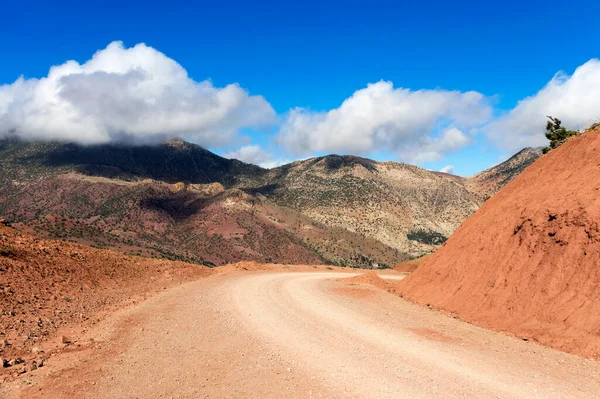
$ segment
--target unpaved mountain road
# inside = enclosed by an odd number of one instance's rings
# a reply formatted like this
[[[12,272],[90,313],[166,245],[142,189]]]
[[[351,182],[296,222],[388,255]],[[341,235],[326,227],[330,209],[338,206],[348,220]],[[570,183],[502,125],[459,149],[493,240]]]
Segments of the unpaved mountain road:
[[[548,349],[535,344],[482,329],[408,302],[392,294],[368,285],[350,284],[340,279],[352,274],[324,272],[261,272],[217,275],[180,286],[112,315],[78,340],[84,344],[80,349],[51,357],[46,366],[12,382],[0,390],[5,397],[42,398],[159,398],[240,397],[301,398],[322,397],[459,398],[600,398],[600,363]]]

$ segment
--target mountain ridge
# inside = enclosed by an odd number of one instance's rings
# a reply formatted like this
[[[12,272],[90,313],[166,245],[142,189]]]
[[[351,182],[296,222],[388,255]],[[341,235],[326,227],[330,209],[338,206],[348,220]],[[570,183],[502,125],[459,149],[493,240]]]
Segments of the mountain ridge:
[[[518,152],[505,161],[497,165],[466,178],[464,183],[468,190],[478,195],[485,200],[497,192],[522,172],[537,159],[542,156],[542,148],[535,148],[527,147]]]
[[[481,199],[456,179],[427,171],[416,166],[397,162],[380,162],[357,156],[334,154],[297,161],[271,169],[221,157],[199,146],[177,139],[155,146],[128,146],[120,144],[85,146],[68,143],[29,142],[11,139],[0,140],[0,212],[23,228],[55,238],[69,239],[102,247],[113,247],[133,253],[188,261],[211,265],[246,260],[306,263],[320,262],[367,267],[374,265],[391,265],[435,250],[481,203]],[[216,245],[222,250],[217,253],[211,248]]]

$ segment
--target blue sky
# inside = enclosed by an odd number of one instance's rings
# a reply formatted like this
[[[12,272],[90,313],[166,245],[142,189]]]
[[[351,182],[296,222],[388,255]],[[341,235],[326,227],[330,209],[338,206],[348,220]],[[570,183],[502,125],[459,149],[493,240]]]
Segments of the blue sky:
[[[387,159],[413,162],[434,170],[451,164],[458,175],[469,175],[498,162],[523,145],[540,143],[545,112],[564,113],[563,119],[577,126],[600,115],[600,106],[579,116],[572,115],[590,95],[585,87],[597,85],[597,65],[587,63],[598,56],[600,2],[575,0],[568,3],[547,1],[377,2],[274,2],[112,2],[12,2],[2,5],[0,16],[0,84],[11,85],[21,75],[26,79],[47,77],[51,66],[74,60],[81,64],[114,41],[122,41],[124,49],[143,43],[178,63],[195,83],[209,80],[216,90],[236,82],[251,100],[256,95],[265,101],[259,106],[264,115],[258,121],[247,115],[256,105],[246,105],[228,114],[240,122],[234,126],[227,122],[209,125],[224,132],[218,141],[208,133],[196,134],[190,131],[209,129],[204,125],[186,124],[187,137],[222,154],[235,154],[243,146],[259,146],[264,164],[331,152],[356,153],[382,160]],[[415,97],[396,92],[400,87],[411,91],[428,90],[429,99],[414,104],[408,115],[430,108],[429,101],[450,103],[402,128],[405,119],[375,112],[356,118],[356,113],[367,107],[399,107],[415,103]],[[510,113],[524,97],[536,96],[560,70],[571,76],[582,65],[587,65],[578,82],[569,76],[561,78],[549,92],[534,98],[531,106]],[[43,136],[38,124],[10,114],[8,125],[34,137]],[[340,112],[334,112],[357,92],[366,89],[370,99]],[[25,94],[11,92],[12,110],[33,100]],[[325,140],[319,145],[306,144],[316,136],[338,135],[346,128],[343,140]],[[482,96],[475,105],[461,97],[448,94],[474,91]],[[378,87],[385,95],[372,97],[367,85],[383,81],[394,85]],[[456,128],[462,133],[450,143],[441,139],[447,130]],[[298,126],[290,125],[290,110],[302,107]],[[464,115],[485,111],[490,114],[466,123]],[[521,129],[522,120],[536,119],[536,123]],[[131,127],[132,134],[145,131],[142,126]],[[365,127],[353,129],[364,119],[370,119]],[[459,110],[448,110],[457,102],[464,103]],[[557,106],[566,97],[570,99],[568,106]],[[127,120],[117,128],[130,129]],[[367,135],[373,138],[370,142],[360,142]],[[0,122],[3,113],[0,90]]]

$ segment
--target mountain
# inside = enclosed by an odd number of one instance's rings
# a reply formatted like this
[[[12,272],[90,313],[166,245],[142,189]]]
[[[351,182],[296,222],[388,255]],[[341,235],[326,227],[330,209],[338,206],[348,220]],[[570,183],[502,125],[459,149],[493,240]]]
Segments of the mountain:
[[[408,258],[407,254],[370,237],[338,227],[325,225],[290,208],[282,206],[257,191],[254,187],[264,187],[270,176],[267,170],[235,160],[222,158],[198,146],[177,140],[158,146],[133,147],[110,145],[84,147],[73,144],[47,143],[31,143],[8,139],[0,142],[0,212],[20,228],[47,237],[74,241],[100,247],[111,247],[135,254],[188,261],[209,265],[218,265],[248,259],[264,262],[295,263],[338,263],[362,266],[375,264],[391,265]]]
[[[327,226],[340,228],[372,238],[396,250],[413,256],[432,251],[450,236],[460,223],[479,207],[479,200],[461,185],[416,166],[393,162],[376,162],[368,159],[352,156],[330,155],[296,162],[273,169],[267,173],[266,179],[270,184],[257,190],[270,198],[279,205],[291,208]]]
[[[155,146],[96,145],[90,146],[50,142],[27,142],[5,138],[0,143],[0,212],[18,227],[46,237],[65,239],[96,246],[116,248],[129,253],[214,265],[247,260],[284,263],[330,263],[355,266],[394,265],[413,257],[431,252],[440,246],[465,219],[478,209],[482,201],[479,194],[470,192],[463,178],[427,171],[415,166],[393,162],[378,162],[360,157],[332,155],[299,161],[269,170],[235,160],[225,159],[199,146],[177,139]]]
[[[83,146],[69,143],[45,142],[27,142],[16,139],[0,139],[0,162],[3,167],[1,178],[3,184],[10,184],[14,181],[23,182],[67,172],[74,172],[84,175],[103,177],[128,181],[136,181],[147,179],[171,183],[204,184],[218,182],[229,188],[239,183],[245,178],[265,173],[263,168],[236,160],[232,160],[220,157],[201,147],[176,138],[156,146],[147,145],[143,146],[113,145]]]
[[[300,263],[322,263],[321,259],[294,235],[269,220],[266,213],[270,205],[232,187],[245,177],[262,173],[264,169],[235,160],[224,159],[200,147],[177,140],[158,146],[133,147],[110,145],[85,147],[72,144],[46,143],[28,143],[6,139],[0,146],[1,172],[0,212],[21,227],[49,237],[66,239],[101,247],[112,247],[137,254],[183,260],[210,265],[250,258],[263,261],[292,261]]]
[[[571,139],[535,162],[484,204],[474,215],[463,223],[441,249],[426,259],[412,275],[400,282],[402,295],[415,301],[445,310],[475,324],[535,340],[558,349],[590,357],[600,357],[600,280],[600,168],[600,127]]]
[[[517,176],[531,164],[542,155],[542,148],[525,148],[507,160],[498,165],[477,174],[464,180],[465,187],[470,191],[474,193],[484,200],[493,195]]]

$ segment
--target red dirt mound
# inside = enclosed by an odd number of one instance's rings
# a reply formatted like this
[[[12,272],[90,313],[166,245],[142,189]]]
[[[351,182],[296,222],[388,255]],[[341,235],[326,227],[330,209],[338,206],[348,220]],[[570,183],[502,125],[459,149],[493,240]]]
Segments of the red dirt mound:
[[[269,264],[261,263],[253,261],[242,261],[237,263],[229,264],[219,268],[219,271],[224,272],[232,271],[236,270],[251,271],[260,271],[273,270],[278,268],[278,265],[274,264]]]
[[[343,281],[348,283],[365,284],[372,285],[378,288],[388,291],[392,291],[393,289],[392,285],[380,277],[373,271],[370,271],[360,275],[348,278],[344,278]]]
[[[589,357],[600,358],[600,175],[600,128],[570,140],[536,161],[512,182],[490,199],[452,235],[445,245],[430,257],[411,275],[398,284],[401,294],[421,304],[428,304],[456,314],[467,321],[486,327],[515,334],[561,350]]]
[[[151,292],[186,281],[212,274],[212,269],[192,264],[151,259],[127,255],[111,250],[102,250],[60,241],[40,239],[0,224],[0,358],[6,359],[20,355],[55,335],[63,327],[95,321],[101,313]]]
[[[415,270],[426,260],[427,260],[430,255],[427,255],[422,257],[400,263],[393,268],[398,272],[412,273]]]

